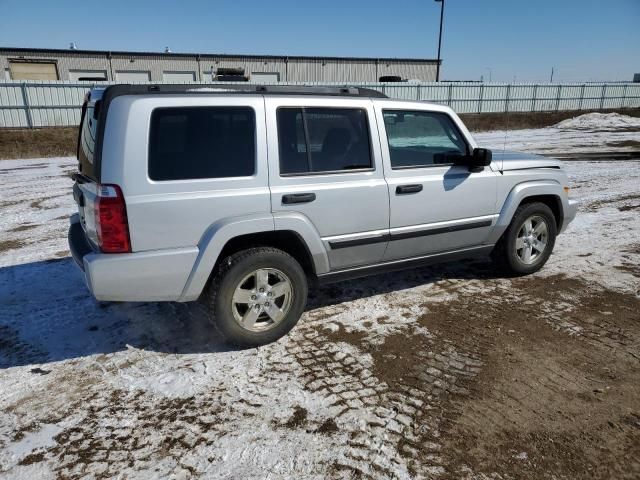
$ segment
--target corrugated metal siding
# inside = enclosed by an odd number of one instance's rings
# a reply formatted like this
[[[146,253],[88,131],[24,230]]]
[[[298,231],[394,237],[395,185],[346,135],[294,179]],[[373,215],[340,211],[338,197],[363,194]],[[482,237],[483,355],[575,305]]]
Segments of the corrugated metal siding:
[[[76,52],[14,51],[3,49],[0,53],[0,72],[8,67],[8,59],[17,58],[40,60],[50,60],[56,62],[60,80],[70,80],[69,70],[100,70],[107,71],[109,80],[115,80],[115,71],[129,70],[150,72],[151,80],[161,82],[163,71],[195,71],[197,80],[211,81],[213,72],[220,67],[239,67],[245,69],[246,74],[253,72],[278,72],[282,82],[377,82],[381,75],[397,75],[407,79],[414,79],[426,82],[435,80],[436,62],[432,60],[413,60],[338,58],[269,56],[222,56],[210,54],[196,55],[145,54],[97,53]]]
[[[287,82],[310,85],[350,85],[377,89],[392,98],[429,101],[451,106],[457,113],[516,112],[599,109],[616,108],[640,108],[640,83],[592,84],[490,84],[468,83],[387,83],[338,81],[340,82]],[[92,83],[62,82],[37,82],[10,82],[0,83],[0,127],[26,127],[73,126],[79,123],[81,102]],[[346,68],[337,61],[332,65],[319,63],[312,68],[321,69],[329,67],[324,75],[329,77]],[[300,62],[290,62],[289,69],[295,64],[294,75],[298,75],[297,69],[309,69],[311,64]],[[256,62],[251,68],[257,69],[259,65],[276,72],[276,62],[268,62],[266,66],[264,62]],[[217,66],[234,66],[234,59],[227,59],[225,63],[219,62]],[[193,82],[197,84],[211,84],[211,82]],[[148,68],[157,68],[151,62]],[[361,68],[371,68],[364,64]]]

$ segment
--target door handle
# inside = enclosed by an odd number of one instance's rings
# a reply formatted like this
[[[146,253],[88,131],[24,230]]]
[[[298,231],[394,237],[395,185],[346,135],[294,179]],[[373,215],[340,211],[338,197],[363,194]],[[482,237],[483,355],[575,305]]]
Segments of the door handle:
[[[294,194],[287,194],[282,196],[282,204],[293,204],[308,203],[313,201],[317,198],[315,193],[296,193]]]
[[[396,187],[396,194],[400,195],[401,194],[405,194],[416,193],[422,191],[424,185],[420,184],[411,184],[409,185],[400,185]]]

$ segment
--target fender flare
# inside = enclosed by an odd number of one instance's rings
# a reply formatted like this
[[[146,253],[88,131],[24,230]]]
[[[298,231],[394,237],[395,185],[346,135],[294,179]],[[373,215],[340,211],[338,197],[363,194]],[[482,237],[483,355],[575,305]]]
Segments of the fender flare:
[[[535,180],[533,181],[525,181],[514,186],[507,196],[504,202],[495,225],[487,243],[493,244],[498,241],[511,222],[516,210],[523,200],[529,197],[538,196],[552,196],[558,198],[562,218],[565,206],[562,200],[563,187],[558,181],[552,180]]]
[[[239,217],[226,218],[214,223],[205,231],[198,244],[199,252],[191,272],[181,295],[179,301],[193,301],[199,297],[205,286],[224,246],[235,237],[263,232],[270,232],[278,230],[289,230],[299,235],[306,245],[312,258],[316,274],[325,273],[330,269],[327,254],[317,231],[308,218],[301,214],[284,212],[280,214],[258,214]]]

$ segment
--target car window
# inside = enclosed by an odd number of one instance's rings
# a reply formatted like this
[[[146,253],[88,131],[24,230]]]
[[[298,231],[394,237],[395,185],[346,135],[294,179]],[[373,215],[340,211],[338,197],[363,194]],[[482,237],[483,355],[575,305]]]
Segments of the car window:
[[[384,110],[383,114],[392,168],[410,168],[454,163],[455,159],[467,154],[467,145],[458,128],[447,114],[435,112]]]
[[[280,173],[284,175],[327,172],[338,172],[372,168],[369,129],[366,110],[354,108],[296,108],[280,107],[277,112],[278,135],[279,143]]]
[[[149,177],[154,181],[252,176],[255,172],[255,114],[253,109],[248,107],[182,107],[180,108],[158,108],[153,111],[151,118],[148,165]]]

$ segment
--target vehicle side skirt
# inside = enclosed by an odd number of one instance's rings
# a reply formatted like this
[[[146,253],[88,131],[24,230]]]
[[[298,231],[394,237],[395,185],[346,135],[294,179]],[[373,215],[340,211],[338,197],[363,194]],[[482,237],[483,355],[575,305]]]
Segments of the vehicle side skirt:
[[[484,257],[489,255],[493,249],[494,245],[482,245],[474,247],[418,257],[391,261],[365,266],[339,270],[323,274],[317,275],[318,284],[322,285],[365,276],[390,272],[440,263],[478,257]]]

